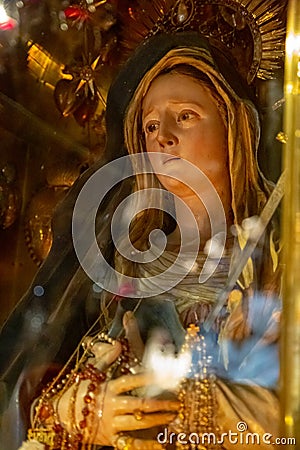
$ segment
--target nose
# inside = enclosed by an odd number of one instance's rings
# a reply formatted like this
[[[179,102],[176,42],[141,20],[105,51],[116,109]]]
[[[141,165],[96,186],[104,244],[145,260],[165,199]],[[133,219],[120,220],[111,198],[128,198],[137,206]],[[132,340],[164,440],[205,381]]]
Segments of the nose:
[[[165,149],[166,148],[172,147],[178,144],[178,138],[174,125],[169,117],[168,119],[162,120],[161,120],[158,133],[157,136],[157,140],[161,148]]]

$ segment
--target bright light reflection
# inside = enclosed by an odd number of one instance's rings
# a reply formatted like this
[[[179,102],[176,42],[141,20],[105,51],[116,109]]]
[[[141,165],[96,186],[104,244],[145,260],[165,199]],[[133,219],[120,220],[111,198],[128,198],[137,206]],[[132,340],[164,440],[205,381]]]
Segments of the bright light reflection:
[[[163,352],[160,347],[154,343],[151,343],[147,345],[143,362],[144,366],[151,370],[154,375],[157,392],[154,387],[152,392],[147,393],[151,395],[157,395],[159,390],[175,390],[181,381],[188,373],[190,369],[192,360],[191,352],[187,350],[177,355],[174,354],[174,349],[165,349]]]
[[[9,18],[3,6],[0,6],[0,23],[4,23],[4,22],[8,21]]]
[[[9,30],[14,29],[17,23],[14,19],[8,16],[3,5],[0,5],[0,30]]]
[[[287,95],[288,94],[292,94],[293,90],[293,84],[291,83],[287,83],[286,88]]]
[[[286,52],[287,56],[291,56],[294,54],[300,54],[300,36],[299,34],[289,33],[286,39]]]

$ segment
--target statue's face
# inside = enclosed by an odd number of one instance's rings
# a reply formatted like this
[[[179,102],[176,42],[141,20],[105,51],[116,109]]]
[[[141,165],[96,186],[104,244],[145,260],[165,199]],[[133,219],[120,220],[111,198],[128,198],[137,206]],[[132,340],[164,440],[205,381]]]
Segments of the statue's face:
[[[151,85],[144,99],[142,107],[143,111],[142,117],[143,131],[145,135],[146,148],[147,152],[160,152],[164,154],[153,162],[153,168],[157,173],[162,170],[166,174],[179,177],[184,169],[186,172],[186,166],[183,167],[182,158],[195,165],[205,173],[217,190],[221,198],[225,195],[226,199],[230,196],[230,187],[228,166],[227,135],[226,129],[216,103],[209,91],[201,82],[189,76],[180,74],[164,74],[155,79]],[[178,181],[166,176],[157,175],[164,187],[175,194],[182,195],[187,187]]]

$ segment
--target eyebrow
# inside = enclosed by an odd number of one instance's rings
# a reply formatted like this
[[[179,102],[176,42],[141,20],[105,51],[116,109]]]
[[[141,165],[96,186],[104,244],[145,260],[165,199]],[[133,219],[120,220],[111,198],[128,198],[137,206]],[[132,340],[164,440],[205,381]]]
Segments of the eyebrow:
[[[197,102],[193,101],[179,101],[173,100],[175,101],[171,101],[167,104],[174,105],[182,104],[184,108],[190,106],[194,106],[194,105],[200,108],[201,109],[203,109],[203,105]],[[143,120],[149,116],[155,109],[155,105],[145,112],[146,111],[142,109],[142,120]]]

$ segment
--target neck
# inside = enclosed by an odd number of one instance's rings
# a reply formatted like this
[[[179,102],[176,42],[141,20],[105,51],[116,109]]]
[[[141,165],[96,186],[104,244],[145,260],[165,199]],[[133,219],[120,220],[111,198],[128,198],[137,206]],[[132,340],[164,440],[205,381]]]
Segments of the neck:
[[[196,195],[190,195],[180,199],[174,196],[175,202],[175,206],[177,226],[173,232],[168,237],[168,245],[170,249],[179,247],[181,242],[181,235],[184,234],[190,241],[191,248],[193,245],[193,241],[195,241],[196,233],[199,233],[200,237],[200,245],[199,250],[203,250],[207,241],[212,238],[212,230],[211,221],[207,211],[204,205]],[[211,218],[214,222],[213,227],[216,235],[219,231],[224,231],[224,214],[216,214]],[[226,226],[230,226],[232,222],[230,218],[230,206],[225,212]],[[187,206],[191,210],[194,220],[187,212]]]

